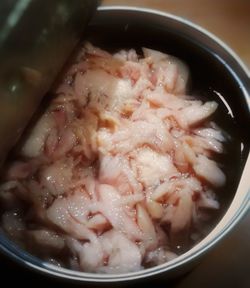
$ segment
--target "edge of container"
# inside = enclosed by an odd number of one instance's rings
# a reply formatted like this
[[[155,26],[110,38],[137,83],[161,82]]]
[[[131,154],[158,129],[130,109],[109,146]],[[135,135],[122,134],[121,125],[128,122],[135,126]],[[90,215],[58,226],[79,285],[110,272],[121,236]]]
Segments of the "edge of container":
[[[204,247],[203,243],[207,236],[193,248],[180,256],[175,260],[157,266],[136,272],[121,274],[110,274],[110,275],[79,272],[68,269],[57,267],[41,260],[20,249],[11,241],[7,239],[3,239],[2,244],[0,241],[0,247],[4,254],[11,257],[17,262],[31,269],[46,275],[55,276],[61,279],[73,280],[79,282],[86,282],[99,283],[131,281],[150,277],[170,271],[177,267],[188,263],[197,259],[210,249],[233,228],[250,208],[250,189],[248,185],[248,190],[243,198],[241,202],[240,208],[233,216],[231,220],[227,222],[224,228],[211,240]],[[214,41],[221,46],[224,50],[230,54],[241,68],[250,81],[250,71],[240,58],[231,48],[215,35],[198,25],[181,17],[168,13],[163,12],[158,10],[138,7],[122,6],[104,6],[98,8],[98,11],[130,11],[154,14],[180,22],[200,32]],[[249,182],[244,168],[239,186],[245,181]],[[223,217],[218,224],[228,217],[228,212],[234,202],[234,198],[232,203]],[[250,103],[249,91],[244,86],[244,94],[247,96],[248,104]],[[240,83],[242,82],[225,61],[225,63]],[[245,166],[250,166],[250,152],[249,154]],[[216,230],[216,226],[212,231]],[[196,250],[193,253],[192,250]]]

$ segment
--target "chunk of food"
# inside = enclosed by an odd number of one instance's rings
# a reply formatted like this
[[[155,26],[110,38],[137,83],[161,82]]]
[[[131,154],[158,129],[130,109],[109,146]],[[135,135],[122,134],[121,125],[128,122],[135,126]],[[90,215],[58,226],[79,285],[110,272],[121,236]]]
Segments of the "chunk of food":
[[[200,101],[196,101],[192,103],[191,104],[191,105],[185,108],[181,111],[181,117],[180,115],[181,120],[189,126],[194,126],[199,124],[204,121],[210,116],[214,113],[218,106],[219,105],[215,102],[207,102],[203,105]]]
[[[226,180],[225,177],[224,173],[221,170],[217,165],[215,161],[211,160],[206,157],[202,155],[199,155],[197,159],[197,163],[194,166],[194,170],[198,176],[202,177],[204,179],[211,184],[216,187],[220,187],[224,185]]]
[[[55,128],[55,122],[51,114],[44,114],[38,121],[31,131],[30,135],[25,140],[21,150],[21,154],[26,157],[37,157],[43,153],[44,152],[45,142],[50,132],[54,130]]]
[[[141,149],[133,153],[135,159],[131,160],[132,164],[132,168],[137,176],[137,178],[141,183],[147,187],[150,186],[160,184],[160,182],[164,180],[164,178],[168,177],[177,173],[177,169],[173,164],[171,158],[167,155],[162,155],[150,149]]]
[[[113,55],[87,42],[65,69],[61,79],[53,91],[53,96],[46,109],[34,125],[28,129],[15,150],[15,155],[4,168],[0,190],[0,225],[10,238],[28,249],[32,253],[53,264],[72,269],[93,273],[128,273],[172,261],[202,238],[209,220],[220,206],[216,194],[216,189],[225,185],[226,177],[219,163],[215,162],[213,155],[224,152],[223,143],[227,139],[211,119],[218,105],[214,101],[204,102],[187,95],[189,72],[188,67],[179,59],[152,49],[142,48],[143,56],[133,49],[119,51]]]
[[[135,240],[139,240],[142,238],[142,234],[139,228],[136,223],[126,212],[122,204],[122,200],[117,190],[115,190],[112,186],[103,184],[99,186],[100,202],[99,208],[103,215],[108,219],[111,224],[116,230],[121,232],[125,234],[130,238]]]
[[[99,268],[99,272],[112,273],[110,274],[119,273],[134,272],[140,270],[142,261],[142,256],[138,247],[135,243],[126,238],[123,234],[118,232],[114,230],[110,230],[101,236],[101,244],[103,248],[104,254],[108,256],[108,260],[105,266]]]

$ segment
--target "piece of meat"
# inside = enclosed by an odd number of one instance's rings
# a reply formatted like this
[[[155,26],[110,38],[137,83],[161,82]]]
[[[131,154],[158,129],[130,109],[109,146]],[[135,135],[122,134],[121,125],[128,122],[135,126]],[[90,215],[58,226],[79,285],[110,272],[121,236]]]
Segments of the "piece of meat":
[[[122,107],[125,100],[132,97],[131,92],[131,87],[130,82],[122,79],[118,79],[102,70],[88,70],[85,74],[78,73],[75,80],[75,91],[79,98],[80,103],[85,106],[88,100],[89,107],[98,107],[101,109],[106,109],[109,111],[119,111]]]
[[[193,167],[197,175],[205,180],[209,183],[216,187],[220,187],[224,185],[226,180],[225,175],[222,171],[217,165],[215,161],[211,160],[206,157],[200,154],[197,158],[197,162]]]
[[[155,149],[163,152],[168,151],[172,148],[172,144],[171,137],[168,133],[164,126],[156,125],[159,123],[150,123],[147,121],[134,121],[136,122],[131,122],[129,126],[126,126],[120,129],[116,133],[111,133],[105,130],[100,130],[98,134],[98,142],[101,150],[104,154],[112,152],[115,153],[121,153],[125,154],[135,149],[145,145],[151,147]]]
[[[142,257],[139,249],[136,244],[127,238],[121,233],[113,229],[105,233],[101,237],[101,243],[103,248],[104,254],[108,259],[108,261],[106,265],[98,269],[99,272],[112,273],[110,274],[118,273],[133,272],[141,270],[141,265]]]
[[[45,142],[50,132],[54,130],[55,128],[55,122],[51,114],[47,113],[45,113],[38,121],[28,134],[21,149],[21,155],[25,156],[26,157],[36,157],[40,156],[43,152],[44,146],[45,146]]]
[[[157,237],[153,222],[152,222],[151,218],[148,213],[145,209],[141,204],[137,204],[136,206],[137,212],[137,221],[138,225],[142,231],[144,235],[143,236],[143,243],[145,247],[145,249],[153,249],[157,247]]]
[[[160,247],[155,250],[151,251],[148,253],[146,258],[145,261],[148,264],[146,265],[154,266],[158,265],[163,264],[172,260],[178,257],[176,253],[171,252],[165,248],[164,247]]]
[[[79,266],[83,271],[90,272],[95,272],[97,271],[99,267],[103,265],[104,255],[102,247],[100,242],[96,237],[92,239],[92,241],[84,243],[84,244],[73,238],[67,238],[67,243],[69,247],[73,254],[74,254],[78,257],[79,261]]]
[[[172,218],[171,225],[171,233],[175,234],[176,233],[180,231],[182,231],[187,227],[188,229],[191,223],[192,215],[192,205],[193,207],[192,195],[188,189],[182,189],[178,194],[179,200]]]
[[[80,217],[83,216],[78,214],[79,210],[78,209],[75,211],[71,201],[70,202],[70,199],[61,198],[57,198],[53,203],[48,209],[47,212],[47,217],[50,222],[58,227],[62,230],[76,238],[81,240],[83,239],[87,240],[91,240],[95,238],[95,233],[88,228],[83,224],[77,221],[76,217]],[[84,212],[84,208],[83,210],[80,212]]]
[[[216,209],[216,210],[220,208],[220,205],[217,199],[216,198],[214,193],[210,190],[209,190],[205,192],[200,194],[200,196],[198,200],[197,206],[200,208],[211,209]]]
[[[139,240],[143,237],[142,233],[137,225],[134,220],[127,215],[121,202],[121,197],[117,190],[109,185],[103,184],[99,186],[100,204],[99,209],[102,213],[109,221],[115,229],[125,234],[131,239],[135,240]]]
[[[153,220],[154,219],[161,219],[163,215],[164,211],[163,205],[162,204],[155,201],[149,195],[146,200],[146,206],[149,213]]]
[[[159,84],[166,84],[166,91],[172,91],[176,94],[180,94],[185,93],[188,80],[189,76],[189,70],[186,64],[179,59],[170,55],[154,50],[146,48],[143,48],[143,52],[144,56],[148,59],[148,61],[152,62],[154,69],[158,69],[161,71],[156,71],[157,75],[156,77],[161,79]]]
[[[93,217],[88,220],[87,225],[88,228],[97,230],[98,231],[103,231],[109,228],[110,226],[110,224],[106,218],[101,214],[97,214],[93,216]]]
[[[85,158],[92,160],[96,157],[97,149],[97,136],[98,122],[98,118],[94,113],[94,112],[90,110],[86,110],[83,112],[85,112],[82,118],[80,119],[76,119],[72,125],[72,129],[74,132],[77,138],[78,145],[74,148],[74,152],[82,155],[82,153]]]
[[[104,184],[108,184],[114,186],[122,195],[126,195],[132,193],[139,193],[143,190],[140,184],[137,180],[134,173],[131,169],[129,162],[125,157],[119,156],[114,157],[108,155],[101,158],[101,161],[99,173],[99,181]]]
[[[177,116],[177,121],[185,128],[186,125],[190,127],[190,126],[194,126],[199,124],[203,122],[210,116],[214,113],[218,106],[219,105],[215,102],[211,101],[212,102],[207,102],[203,104],[199,101],[194,101],[191,105],[181,110],[181,111],[178,117]]]
[[[177,171],[171,160],[171,158],[167,155],[162,155],[150,149],[139,149],[133,154],[134,158],[135,159],[131,160],[133,169],[135,172],[139,180],[146,187],[159,184],[163,180],[169,176],[173,174],[177,173]]]

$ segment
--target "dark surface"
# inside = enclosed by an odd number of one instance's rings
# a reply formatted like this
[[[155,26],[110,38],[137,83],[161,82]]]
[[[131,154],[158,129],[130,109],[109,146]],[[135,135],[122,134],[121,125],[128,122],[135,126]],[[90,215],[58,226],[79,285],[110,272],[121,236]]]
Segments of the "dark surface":
[[[248,213],[226,239],[225,239],[207,255],[203,258],[198,266],[190,272],[183,276],[173,280],[163,280],[149,281],[128,285],[126,282],[125,287],[135,288],[139,285],[142,287],[152,287],[159,288],[163,287],[174,288],[223,288],[250,288],[250,213]],[[9,287],[16,285],[17,280],[19,286],[29,284],[31,288],[39,285],[39,287],[62,287],[89,287],[89,285],[84,284],[78,285],[74,285],[70,282],[62,281],[56,281],[55,279],[49,278],[32,271],[27,270],[6,258],[7,257],[0,256],[1,283],[8,283]],[[100,285],[96,284],[92,287],[101,287]],[[106,285],[112,287],[115,285]]]

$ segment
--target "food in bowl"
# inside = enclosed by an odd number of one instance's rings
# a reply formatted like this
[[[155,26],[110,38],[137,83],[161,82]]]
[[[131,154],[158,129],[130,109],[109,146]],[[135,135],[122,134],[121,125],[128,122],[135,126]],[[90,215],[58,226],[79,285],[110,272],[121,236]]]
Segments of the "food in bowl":
[[[215,155],[223,152],[223,142],[227,140],[225,134],[214,122],[212,117],[218,105],[215,101],[205,101],[187,94],[189,74],[188,67],[180,60],[161,52],[145,48],[139,53],[133,49],[120,51],[112,54],[87,43],[68,66],[52,93],[53,97],[35,124],[26,133],[16,149],[15,154],[6,166],[0,189],[1,205],[1,225],[10,238],[35,255],[56,265],[81,271],[104,273],[123,273],[136,271],[170,261],[194,245],[208,233],[211,219],[220,206],[216,193],[225,184],[226,178]]]

